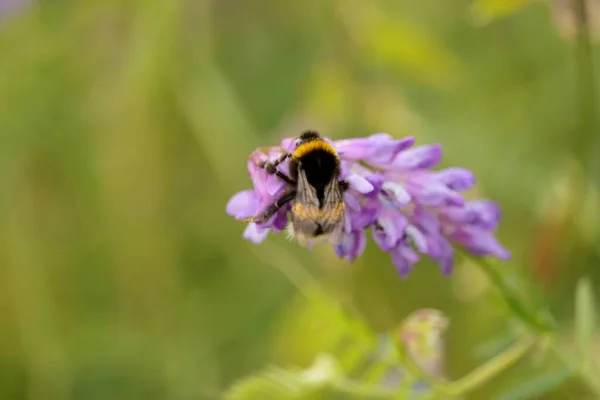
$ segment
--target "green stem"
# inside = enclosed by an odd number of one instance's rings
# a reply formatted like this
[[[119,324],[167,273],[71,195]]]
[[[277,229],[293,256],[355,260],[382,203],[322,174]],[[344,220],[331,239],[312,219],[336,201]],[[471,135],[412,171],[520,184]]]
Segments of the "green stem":
[[[580,112],[579,132],[576,136],[575,154],[585,171],[585,175],[596,184],[600,186],[600,161],[598,156],[600,152],[600,138],[597,131],[595,112],[596,107],[593,53],[590,35],[589,20],[585,0],[571,0],[576,18],[577,33],[576,44],[576,60],[578,87],[578,100]],[[581,181],[575,183],[579,201],[574,210],[574,214],[580,209],[585,197],[586,181],[582,177]],[[590,252],[585,250],[581,264],[584,271],[588,268]]]
[[[524,323],[532,328],[537,332],[547,332],[555,330],[553,324],[541,318],[539,313],[527,307],[508,285],[500,273],[484,259],[472,255],[465,251],[459,250],[465,257],[475,262],[486,274],[495,287],[497,288],[507,305]]]
[[[535,342],[532,337],[527,336],[499,355],[476,369],[464,377],[448,385],[444,391],[448,396],[455,396],[467,393],[487,382],[519,360],[532,346]]]
[[[600,141],[594,137],[596,135],[595,106],[596,101],[595,96],[595,82],[593,60],[593,54],[589,31],[589,21],[585,4],[585,0],[571,0],[575,11],[577,23],[576,60],[577,67],[578,91],[580,114],[580,133],[576,137],[577,142],[575,152],[584,166],[587,160],[586,172],[597,175],[598,171],[597,167]]]

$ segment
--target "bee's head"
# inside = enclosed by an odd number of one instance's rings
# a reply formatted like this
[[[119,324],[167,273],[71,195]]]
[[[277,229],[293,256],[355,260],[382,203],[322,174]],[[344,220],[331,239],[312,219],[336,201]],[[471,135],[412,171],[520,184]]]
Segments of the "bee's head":
[[[321,137],[317,132],[308,130],[310,131],[306,131],[299,136],[296,140],[296,147],[297,147],[307,142],[315,140],[321,139]]]

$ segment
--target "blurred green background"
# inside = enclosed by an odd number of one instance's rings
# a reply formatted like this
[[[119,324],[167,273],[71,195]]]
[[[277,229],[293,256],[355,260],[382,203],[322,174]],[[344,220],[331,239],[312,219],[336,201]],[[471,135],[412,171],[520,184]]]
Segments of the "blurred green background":
[[[566,162],[579,135],[576,47],[560,33],[549,2],[510,0],[382,0],[284,1],[250,0],[92,1],[38,0],[0,8],[0,148],[0,399],[215,399],[233,381],[271,363],[307,366],[318,351],[319,331],[295,337],[301,292],[298,281],[308,273],[336,300],[361,314],[377,332],[389,329],[418,307],[438,308],[448,315],[446,372],[457,379],[485,360],[474,350],[506,327],[509,317],[484,275],[473,265],[460,259],[452,277],[444,277],[433,263],[422,262],[406,280],[399,279],[387,255],[370,242],[365,254],[349,266],[324,245],[308,250],[273,234],[259,247],[242,239],[244,225],[225,214],[225,205],[232,194],[251,185],[244,165],[250,151],[311,128],[335,139],[387,132],[397,137],[415,135],[418,143],[441,143],[445,148],[444,164],[471,168],[479,179],[474,195],[496,199],[504,210],[498,238],[515,254],[513,260],[501,266],[516,290],[533,301],[547,303],[565,325],[571,320],[573,287],[586,264],[555,261],[564,238],[561,228]],[[471,399],[491,399],[535,367],[526,362],[518,368],[472,393]],[[575,381],[546,398],[589,398]],[[577,238],[575,246],[588,246]]]

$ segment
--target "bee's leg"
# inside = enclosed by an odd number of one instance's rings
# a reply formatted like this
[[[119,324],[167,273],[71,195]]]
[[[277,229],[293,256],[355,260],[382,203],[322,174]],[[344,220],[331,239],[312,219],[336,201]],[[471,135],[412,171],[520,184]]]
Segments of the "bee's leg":
[[[345,180],[340,180],[339,182],[339,186],[341,191],[344,192],[349,189],[349,182]]]
[[[246,222],[264,223],[270,219],[279,209],[290,201],[293,200],[296,195],[296,190],[291,190],[283,193],[281,197],[276,201],[268,206],[263,212],[258,215],[244,220]]]
[[[263,161],[260,161],[257,165],[261,168],[265,169],[268,174],[275,175],[287,183],[291,185],[295,185],[295,182],[290,178],[278,170],[276,167],[291,155],[289,153],[285,153],[278,158],[272,162],[267,160]]]
[[[281,163],[291,156],[291,154],[289,153],[284,153],[274,161],[273,162],[265,161],[267,162],[262,162],[263,165],[268,165],[268,164],[272,165],[273,168],[275,168]]]

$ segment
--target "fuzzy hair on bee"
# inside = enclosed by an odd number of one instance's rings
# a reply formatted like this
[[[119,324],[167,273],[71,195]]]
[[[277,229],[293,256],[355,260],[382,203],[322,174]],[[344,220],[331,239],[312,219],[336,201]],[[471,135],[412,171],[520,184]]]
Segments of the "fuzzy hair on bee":
[[[296,140],[295,149],[290,153],[285,153],[275,160],[261,161],[258,166],[265,169],[267,173],[274,175],[285,181],[288,187],[280,197],[260,214],[248,219],[247,221],[259,223],[267,221],[273,215],[285,204],[292,202],[291,213],[291,220],[288,226],[288,236],[297,240],[300,244],[305,245],[314,241],[327,240],[334,244],[338,244],[342,241],[344,229],[344,213],[343,193],[348,187],[348,183],[340,178],[340,158],[333,146],[326,141],[316,131],[305,131]],[[289,157],[289,176],[282,173],[277,167]]]

